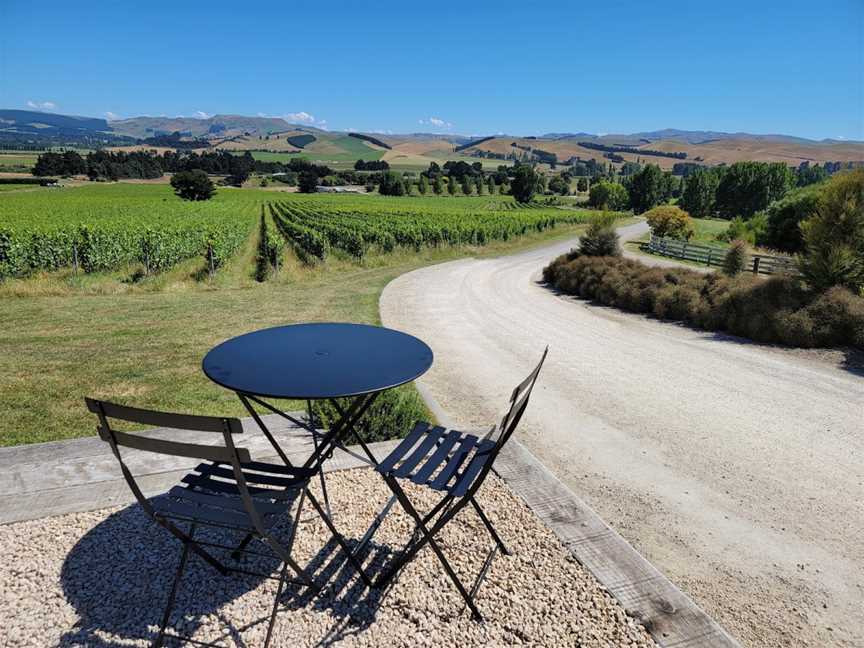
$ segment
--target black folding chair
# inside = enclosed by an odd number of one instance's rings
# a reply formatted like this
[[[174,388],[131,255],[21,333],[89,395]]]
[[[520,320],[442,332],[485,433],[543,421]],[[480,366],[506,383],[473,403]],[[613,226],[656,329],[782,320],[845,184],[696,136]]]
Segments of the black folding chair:
[[[235,561],[244,553],[274,557],[282,562],[277,591],[270,617],[265,644],[269,645],[280,597],[286,581],[314,587],[313,580],[294,559],[291,553],[304,500],[308,499],[365,582],[370,583],[342,536],[337,532],[330,519],[308,488],[310,480],[321,467],[319,462],[312,468],[252,461],[248,449],[235,446],[233,436],[243,432],[239,419],[168,413],[129,407],[87,398],[87,408],[99,417],[98,434],[109,444],[120,465],[122,473],[134,495],[146,513],[182,543],[182,553],[154,645],[161,646],[166,636],[189,641],[190,637],[165,632],[190,551],[196,554],[223,576],[233,572],[271,578],[277,577],[230,566],[215,556],[211,549],[230,550]],[[145,497],[120,453],[120,446],[136,450],[204,460],[163,497],[149,499]],[[108,420],[113,420],[188,431],[220,433],[225,445],[203,445],[138,434],[115,429]],[[238,546],[229,546],[194,538],[198,526],[214,527],[246,534]],[[291,522],[290,538],[284,543],[273,534],[273,527],[287,515]],[[246,548],[256,538],[270,550],[269,555]],[[288,578],[289,568],[297,578]],[[188,531],[181,528],[178,523],[188,525]]]
[[[376,467],[403,508],[416,524],[413,536],[401,553],[375,582],[375,587],[384,587],[426,544],[430,546],[476,619],[482,621],[482,616],[475,604],[474,599],[498,549],[505,555],[511,555],[493,525],[474,497],[490,471],[497,456],[516,428],[525,410],[538,375],[548,352],[547,348],[535,369],[512,392],[509,408],[500,424],[481,437],[419,422],[407,437]],[[434,538],[468,503],[473,507],[494,542],[470,591],[464,587]],[[399,483],[400,479],[444,493],[444,497],[424,516],[420,515]],[[392,504],[392,499],[366,534],[365,542],[378,527]]]

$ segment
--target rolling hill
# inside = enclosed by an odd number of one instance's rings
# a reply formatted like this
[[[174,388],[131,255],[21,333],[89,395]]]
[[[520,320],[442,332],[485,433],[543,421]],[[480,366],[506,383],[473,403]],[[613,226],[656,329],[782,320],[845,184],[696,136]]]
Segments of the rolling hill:
[[[217,115],[205,118],[144,116],[119,120],[71,116],[24,110],[0,110],[0,144],[11,144],[16,147],[75,146],[94,148],[106,146],[145,147],[165,144],[165,137],[179,132],[181,140],[199,140],[203,148],[253,152],[257,155],[278,159],[299,156],[343,167],[358,159],[384,159],[396,168],[415,170],[423,168],[433,161],[440,163],[448,159],[478,160],[488,167],[519,159],[549,161],[552,154],[559,164],[574,159],[621,163],[625,161],[653,162],[668,170],[678,161],[708,165],[728,164],[740,160],[774,161],[796,166],[805,161],[811,163],[864,161],[864,142],[828,140],[817,141],[779,134],[762,135],[670,129],[625,134],[549,133],[538,137],[505,135],[468,137],[462,135],[426,133],[386,134],[365,133],[369,138],[353,137],[344,132],[328,131],[305,125],[291,124],[282,118]]]

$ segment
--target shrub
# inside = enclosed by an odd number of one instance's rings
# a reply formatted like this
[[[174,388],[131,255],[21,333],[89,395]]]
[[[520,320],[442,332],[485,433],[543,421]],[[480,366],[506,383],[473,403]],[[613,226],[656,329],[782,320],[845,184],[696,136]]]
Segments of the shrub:
[[[765,240],[768,224],[767,215],[763,212],[759,212],[750,219],[746,220],[739,216],[732,219],[726,231],[716,237],[720,240],[729,241],[741,240],[753,245]]]
[[[201,170],[198,169],[190,171],[182,171],[174,174],[171,179],[170,183],[176,194],[183,199],[193,201],[202,201],[210,199],[215,192],[215,187],[205,172]]]
[[[735,240],[729,248],[724,258],[722,269],[724,274],[730,277],[734,277],[744,271],[747,265],[748,255],[748,247],[746,242],[741,240]]]
[[[637,261],[622,258],[585,256],[571,252],[556,259],[544,269],[544,277],[555,289],[629,311],[649,314],[662,319],[681,321],[702,329],[722,331],[764,342],[804,347],[823,346],[853,346],[864,349],[864,299],[843,288],[837,287],[821,293],[809,289],[799,278],[784,276],[762,279],[748,275],[731,278],[717,273],[705,274],[682,268],[666,269],[648,267]]]
[[[417,421],[428,419],[428,413],[424,403],[415,390],[410,385],[382,392],[375,400],[359,424],[360,432],[365,442],[372,442],[400,438],[406,435]],[[313,406],[313,416],[321,427],[328,428],[340,418],[338,411],[331,403],[323,401],[314,401]],[[340,406],[345,410],[350,404],[349,399],[342,399]]]
[[[689,240],[694,234],[692,220],[687,212],[676,206],[668,205],[662,205],[649,210],[645,215],[653,235],[660,237],[669,237]]]
[[[626,209],[629,199],[627,191],[621,184],[607,181],[601,181],[591,186],[589,194],[589,204],[595,208],[615,210],[616,211]]]
[[[604,214],[592,220],[586,232],[580,239],[579,254],[587,256],[621,256],[621,251],[619,243],[619,238],[614,226],[614,218]]]
[[[379,186],[379,192],[381,195],[392,196],[403,196],[406,192],[406,186],[402,178],[397,173],[390,171],[383,174]]]

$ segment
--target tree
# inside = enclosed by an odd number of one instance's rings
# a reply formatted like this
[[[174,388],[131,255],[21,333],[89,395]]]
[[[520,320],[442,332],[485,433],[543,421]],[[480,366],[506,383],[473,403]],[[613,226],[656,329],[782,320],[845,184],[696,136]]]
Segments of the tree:
[[[302,193],[315,193],[318,185],[318,177],[313,171],[302,171],[298,177],[298,190]]]
[[[406,194],[406,187],[402,178],[396,173],[392,171],[388,171],[382,175],[381,181],[379,185],[379,192],[381,195],[396,196],[401,196]]]
[[[521,164],[516,169],[510,187],[511,193],[518,203],[529,203],[538,191],[542,191],[541,177],[532,166]]]
[[[694,230],[691,217],[687,212],[674,205],[660,205],[646,212],[645,216],[654,236],[688,240],[694,235]]]
[[[411,195],[413,188],[414,184],[412,178],[407,176],[403,176],[403,180],[405,191],[405,195]]]
[[[467,175],[462,177],[461,186],[462,193],[467,196],[473,194],[472,185]]]
[[[451,196],[455,195],[457,188],[455,177],[451,175],[452,176],[448,176],[448,183],[447,188],[448,192]]]
[[[768,223],[764,241],[759,241],[760,244],[788,253],[800,253],[805,249],[800,224],[815,214],[817,210],[821,193],[821,187],[809,186],[791,192],[782,199],[771,204],[766,211]]]
[[[478,175],[475,179],[475,184],[476,192],[478,196],[483,195],[484,191],[484,183],[482,175]]]
[[[429,190],[429,184],[428,179],[425,175],[421,175],[418,182],[418,190],[421,195],[426,195]]]
[[[556,175],[549,181],[549,189],[555,193],[566,197],[570,193],[569,186],[569,182],[561,175]]]
[[[836,175],[825,187],[818,204],[816,214],[802,223],[801,228],[806,250],[800,265],[802,273],[812,287],[822,290],[841,285],[859,295],[864,289],[864,168],[855,171]]]
[[[664,174],[658,165],[648,164],[630,178],[628,189],[630,204],[636,214],[640,214],[661,203],[664,198],[665,190]]]
[[[626,209],[629,198],[627,191],[621,184],[607,181],[599,181],[591,186],[589,197],[589,204],[595,208],[604,209],[610,209],[616,211]]]
[[[173,175],[170,183],[176,194],[184,200],[197,201],[202,201],[210,199],[215,192],[215,187],[205,172],[200,170],[194,170],[179,172]]]
[[[434,175],[433,190],[435,194],[440,196],[444,190],[444,186],[443,181],[441,175]],[[434,162],[431,164],[435,164]]]
[[[680,202],[682,208],[697,218],[705,218],[713,216],[715,212],[715,205],[716,193],[719,182],[719,176],[717,172],[709,169],[698,168],[687,177],[685,187]]]
[[[577,181],[577,191],[584,192],[588,191],[588,179],[584,177],[580,177]]]
[[[747,219],[757,212],[765,209],[772,202],[781,198],[790,190],[794,183],[794,173],[783,163],[736,162],[724,170],[716,191],[716,209],[722,217],[731,219],[736,216],[741,216]]]
[[[491,196],[495,194],[496,186],[494,178],[491,174],[487,178],[487,186],[488,192]]]

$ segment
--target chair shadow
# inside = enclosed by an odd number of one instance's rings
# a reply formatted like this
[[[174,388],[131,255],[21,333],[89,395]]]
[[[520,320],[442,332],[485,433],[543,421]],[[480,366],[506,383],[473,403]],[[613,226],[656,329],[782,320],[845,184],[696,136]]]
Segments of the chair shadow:
[[[75,608],[80,620],[59,639],[59,647],[84,646],[99,648],[120,648],[132,640],[154,641],[181,555],[182,543],[152,521],[136,503],[112,514],[85,534],[67,555],[61,570],[61,583],[66,600]],[[329,614],[335,621],[318,645],[326,646],[365,629],[374,622],[387,588],[380,590],[366,587],[337,543],[330,539],[304,567],[317,585],[315,589],[287,583],[280,600],[279,615],[307,607]],[[266,627],[269,619],[267,615],[240,625],[218,611],[225,605],[258,587],[265,578],[237,573],[222,576],[194,554],[190,555],[168,626],[169,631],[192,636],[208,616],[217,616],[221,625],[220,637],[213,645],[246,646],[241,637],[243,632],[260,623]],[[245,555],[239,563],[231,560],[225,550],[213,550],[215,555],[230,565],[278,576],[281,563],[275,558]],[[370,541],[359,555],[372,579],[397,551]],[[243,533],[200,527],[196,537],[228,546],[237,546]],[[274,529],[278,536],[291,534],[287,523]],[[346,539],[353,550],[358,542]],[[297,533],[305,533],[302,522]],[[177,645],[166,638],[166,646]]]

